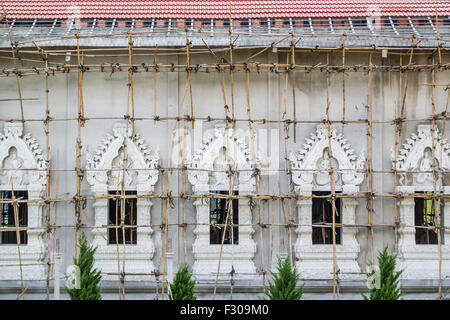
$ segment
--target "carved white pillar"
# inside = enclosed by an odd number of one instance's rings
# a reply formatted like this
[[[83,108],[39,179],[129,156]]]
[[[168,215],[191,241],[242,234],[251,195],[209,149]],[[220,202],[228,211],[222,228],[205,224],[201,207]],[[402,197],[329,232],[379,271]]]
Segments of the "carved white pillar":
[[[136,220],[137,225],[142,227],[137,228],[136,235],[137,233],[137,243],[146,243],[148,247],[148,256],[153,257],[155,249],[153,241],[151,240],[153,229],[150,227],[151,223],[151,218],[150,214],[151,208],[153,204],[150,199],[142,198],[138,198],[137,201],[137,222]],[[144,192],[138,192],[137,196],[146,194]]]
[[[297,209],[299,226],[296,229],[297,238],[295,246],[295,250],[298,257],[300,257],[302,247],[312,245],[312,197],[307,199],[299,200],[297,203]],[[301,192],[299,196],[311,196],[313,192]]]
[[[333,273],[333,248],[332,244],[323,245],[321,244],[312,244],[312,199],[305,199],[298,202],[299,227],[295,230],[298,236],[295,247],[296,255],[299,259],[296,264],[298,270],[303,278],[320,279],[329,279]],[[360,268],[356,260],[360,250],[360,246],[356,239],[357,229],[350,227],[343,227],[342,230],[341,244],[336,244],[335,250],[336,270],[339,269],[341,274],[338,276],[342,279],[353,279],[360,278]],[[355,213],[358,202],[352,199],[342,199],[342,206],[341,215],[343,224],[355,224]],[[301,195],[307,195],[306,192]]]
[[[206,275],[210,273],[211,269],[217,271],[218,266],[217,266],[215,254],[209,250],[210,235],[209,216],[209,199],[199,198],[194,201],[194,206],[196,209],[196,222],[197,224],[194,230],[195,238],[193,245],[194,262],[193,273],[197,275]],[[229,272],[229,270],[225,270],[225,272]],[[220,270],[223,271],[223,266]]]
[[[400,260],[404,260],[411,246],[415,245],[415,233],[416,231],[414,226],[415,224],[415,202],[413,198],[404,198],[399,201],[400,217],[400,227],[398,228],[399,236],[399,256]]]
[[[444,217],[444,225],[446,228],[450,228],[450,198],[449,200],[448,198],[443,200],[444,202],[444,213],[443,211]],[[447,229],[440,231],[445,233],[444,238],[444,243],[446,244],[450,244],[450,230],[448,229]]]
[[[400,203],[400,215],[399,240],[399,261],[398,270],[404,269],[402,274],[402,278],[407,279],[439,279],[439,259],[440,261],[439,245],[435,244],[416,244],[415,233],[416,233],[415,222],[415,201],[411,198],[403,198]],[[448,231],[440,231],[445,233],[444,240],[442,244],[442,278],[444,279],[450,275],[450,246],[448,240]],[[448,220],[447,220],[450,203],[445,200],[444,213],[444,225],[448,227]]]
[[[360,251],[360,246],[356,238],[358,232],[357,228],[351,226],[356,224],[356,209],[359,203],[355,199],[349,198],[341,198],[342,203],[341,220],[344,227],[341,228],[342,232],[342,236],[341,245],[337,246],[337,251],[336,255],[337,259],[337,265],[342,273],[341,278],[362,278],[362,274],[358,274],[361,270],[357,262],[358,255]],[[349,227],[345,227],[345,225],[349,225]]]

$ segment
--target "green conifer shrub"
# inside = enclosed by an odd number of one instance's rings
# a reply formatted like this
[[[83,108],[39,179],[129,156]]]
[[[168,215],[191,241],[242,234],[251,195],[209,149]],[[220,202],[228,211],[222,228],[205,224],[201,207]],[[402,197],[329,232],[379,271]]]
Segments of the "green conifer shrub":
[[[303,294],[303,286],[297,288],[297,283],[300,277],[295,268],[296,267],[292,268],[291,266],[289,257],[282,259],[278,256],[277,269],[278,273],[271,272],[272,277],[272,281],[267,289],[266,295],[268,299],[273,300],[300,300]]]
[[[186,264],[179,268],[172,283],[170,285],[169,299],[174,300],[196,300],[196,296],[194,294],[194,289],[196,281],[191,279],[192,275],[189,271]]]
[[[70,296],[71,300],[101,300],[100,286],[99,284],[101,280],[101,273],[98,269],[93,269],[94,261],[94,255],[97,248],[90,246],[84,232],[80,236],[78,241],[79,253],[78,259],[74,257],[73,259],[74,265],[78,266],[80,270],[80,289],[71,289],[64,287]]]
[[[380,287],[371,289],[369,297],[362,295],[365,300],[398,300],[402,295],[402,288],[400,284],[400,276],[404,270],[399,271],[395,271],[397,255],[395,254],[390,255],[388,252],[388,247],[386,246],[383,251],[379,251],[377,256],[378,264],[380,271]]]

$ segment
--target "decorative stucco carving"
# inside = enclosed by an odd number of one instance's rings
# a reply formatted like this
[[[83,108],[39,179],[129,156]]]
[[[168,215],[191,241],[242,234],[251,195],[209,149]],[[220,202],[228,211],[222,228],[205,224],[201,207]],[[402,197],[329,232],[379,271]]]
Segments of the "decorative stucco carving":
[[[398,171],[403,171],[399,173],[399,184],[403,186],[413,185],[416,186],[433,186],[434,182],[433,173],[428,171],[433,171],[433,154],[432,150],[433,146],[433,138],[435,149],[435,173],[438,182],[441,179],[439,167],[447,171],[450,167],[450,144],[442,136],[437,126],[436,126],[433,134],[431,125],[419,125],[417,134],[411,133],[410,137],[399,151],[397,155],[396,164],[394,154],[392,154],[393,167]],[[435,183],[439,187],[439,182]]]
[[[295,185],[295,192],[303,196],[311,196],[314,191],[331,191],[329,149],[331,144],[332,165],[335,169],[335,190],[348,194],[359,192],[359,186],[364,180],[364,169],[366,160],[362,152],[359,157],[354,156],[354,151],[333,125],[330,128],[330,142],[328,138],[328,125],[318,125],[315,132],[307,138],[302,150],[296,153],[291,153],[289,157],[292,174],[292,180]],[[312,244],[312,198],[297,201],[297,206],[299,226],[296,230],[298,236],[295,246],[296,255],[299,260],[296,265],[303,278],[331,278],[333,273],[333,250],[332,245],[326,245]],[[340,272],[340,278],[359,278],[360,267],[356,261],[360,250],[359,244],[356,239],[357,228],[342,228],[341,244],[336,245],[336,265]],[[349,198],[341,198],[342,203],[341,214],[341,220],[343,224],[355,224],[355,215],[358,202]]]
[[[137,191],[137,195],[143,195],[152,193],[159,176],[159,154],[148,147],[140,136],[136,133],[133,141],[131,124],[123,123],[116,123],[113,128],[113,135],[108,134],[97,149],[94,155],[87,153],[86,177],[95,195],[99,197],[103,196],[111,190],[121,190],[122,180],[124,178],[124,191]],[[125,271],[131,273],[149,273],[155,271],[152,259],[155,249],[152,237],[152,227],[137,227],[137,244],[119,244],[120,250],[120,260],[125,259]],[[115,244],[108,245],[108,232],[104,226],[108,224],[108,199],[97,199],[94,204],[95,216],[95,228],[92,232],[94,236],[93,244],[98,246],[95,257],[96,265],[104,272],[118,272],[117,258],[117,249]],[[137,198],[137,225],[150,225],[150,211],[152,203],[149,199]],[[148,276],[133,276],[133,280],[141,278],[148,278]],[[112,278],[116,280],[117,276],[105,276],[104,279]],[[124,171],[124,163],[128,164]],[[124,158],[124,149],[127,153]]]
[[[5,123],[4,134],[0,134],[0,190],[6,191],[10,191],[14,188],[15,191],[28,191],[28,200],[41,200],[44,194],[46,183],[45,162],[43,153],[35,139],[29,134],[23,135],[23,123],[11,122]],[[28,219],[27,244],[20,244],[20,250],[22,265],[22,276],[24,280],[42,280],[46,278],[46,266],[43,265],[46,254],[46,248],[43,237],[44,233],[44,229],[36,229],[43,226],[43,202],[34,201],[27,203]],[[21,280],[17,245],[5,244],[0,244],[0,260],[2,265],[12,265],[10,266],[3,266],[0,275],[0,279],[17,280]]]
[[[450,170],[450,144],[444,139],[436,126],[434,132],[430,124],[420,124],[416,133],[412,133],[398,153],[396,163],[394,154],[392,154],[392,166],[398,171],[399,181],[396,192],[407,195],[419,192],[435,191],[441,194],[450,194],[450,187],[444,185],[444,180],[440,170]],[[439,245],[416,244],[415,233],[415,202],[413,198],[403,198],[398,202],[400,211],[399,244],[399,269],[404,269],[402,277],[406,279],[439,279],[439,262],[440,258]],[[441,277],[445,279],[450,273],[450,235],[445,231],[441,250],[442,258]],[[444,209],[441,213],[444,227],[450,227],[450,200],[443,198]],[[434,161],[433,157],[433,145],[435,146]]]
[[[198,188],[207,187],[207,189],[214,187],[220,188],[225,186],[225,190],[229,188],[229,180],[227,171],[229,163],[239,171],[239,177],[235,184],[254,186],[255,182],[254,175],[254,165],[260,167],[260,162],[257,157],[254,161],[252,153],[249,147],[245,142],[243,137],[231,129],[226,129],[224,125],[217,125],[212,132],[210,131],[206,132],[201,144],[198,149],[188,162],[188,168],[193,169],[188,172],[188,179],[193,186]],[[210,179],[213,178],[212,185]],[[208,172],[211,170],[215,172]]]
[[[341,134],[338,134],[335,126],[331,124],[330,131],[330,143],[328,137],[328,125],[318,125],[315,133],[311,133],[310,137],[305,139],[302,150],[296,153],[290,153],[289,158],[292,171],[292,181],[301,188],[306,187],[311,187],[315,189],[323,188],[330,191],[330,179],[329,170],[331,169],[327,151],[331,143],[333,167],[336,169],[336,188],[339,189],[343,186],[353,187],[361,184],[364,178],[364,172],[361,172],[365,165],[366,159],[362,152],[357,158],[353,150]]]
[[[235,180],[232,175],[234,190],[238,190],[240,196],[251,195],[255,189],[255,183],[254,168],[259,166],[259,160],[252,157],[252,152],[241,136],[232,129],[227,129],[222,125],[217,125],[212,132],[206,132],[203,140],[197,151],[188,161],[188,178],[193,187],[194,193],[198,195],[204,195],[216,190],[230,191],[230,179],[228,169],[239,172]],[[220,267],[220,274],[228,274],[234,269],[238,278],[250,278],[257,274],[253,260],[256,250],[256,244],[252,237],[254,230],[251,225],[252,221],[252,215],[249,200],[239,199],[239,244],[232,244],[223,245]],[[218,271],[218,265],[221,245],[210,245],[210,232],[209,199],[199,199],[194,202],[197,214],[197,225],[194,231],[196,237],[193,245],[194,261],[193,272],[200,278],[214,277]]]
[[[131,125],[127,125],[123,123],[115,123],[113,130],[113,135],[108,134],[97,149],[94,155],[86,153],[87,166],[86,164],[88,182],[92,185],[102,185],[106,184],[112,189],[117,190],[117,181],[121,181],[123,169],[123,161],[124,139],[126,139],[127,161],[127,166],[125,176],[125,189],[135,189],[150,190],[158,180],[158,176],[159,154],[149,148],[139,134],[135,134],[134,141],[133,141]]]

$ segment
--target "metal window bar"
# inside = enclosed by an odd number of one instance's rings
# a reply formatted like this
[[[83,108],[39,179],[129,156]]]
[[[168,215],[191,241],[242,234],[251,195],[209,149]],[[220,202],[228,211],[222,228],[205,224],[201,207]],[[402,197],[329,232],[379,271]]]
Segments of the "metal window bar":
[[[66,32],[67,35],[70,33],[73,27],[75,20],[75,18],[72,18],[70,22],[69,26]]]
[[[412,22],[411,18],[408,16],[408,21],[411,28],[413,29],[414,33],[416,33],[419,37],[420,35],[420,34],[417,30]]]
[[[289,18],[290,32],[293,32],[293,22],[292,18]]]
[[[26,34],[25,37],[28,37],[30,35],[34,28],[36,24],[37,20],[38,19],[34,19],[32,24],[30,28]]]
[[[3,227],[14,227],[16,224],[20,227],[27,227],[28,223],[28,207],[27,203],[18,203],[18,210],[17,215],[18,221],[16,221],[15,211],[13,203],[8,203],[10,204],[1,205],[0,216],[0,225]],[[14,193],[15,200],[28,200],[28,191],[0,191],[1,200],[11,200]],[[17,244],[18,242],[17,235],[16,231],[1,231],[0,242],[2,244]],[[27,230],[22,230],[24,231],[19,231],[20,244],[27,244]]]
[[[131,24],[130,31],[131,33],[134,29],[135,25],[135,19],[133,17]]]
[[[192,32],[194,29],[194,19],[191,19],[191,25],[190,28]]]
[[[168,29],[167,36],[171,35],[170,34],[170,32],[172,25],[172,20],[173,19],[169,18],[168,23]]]
[[[270,18],[267,18],[267,21],[268,33],[271,34],[271,22]]]
[[[155,18],[152,18],[151,25],[151,29],[150,27],[152,33],[154,31],[155,23]]]
[[[112,34],[114,30],[116,23],[116,18],[114,18],[112,22],[111,28],[109,32],[109,34]]]
[[[335,32],[331,17],[328,18],[328,19],[331,32],[334,34]]]
[[[399,35],[399,33],[397,29],[396,28],[391,16],[389,16],[389,21],[391,26],[393,30],[396,35]]]
[[[92,34],[96,26],[97,20],[95,17],[92,23],[91,30],[90,28],[89,34]]]
[[[252,32],[252,20],[253,19],[249,18],[248,27],[250,35]]]
[[[355,31],[351,17],[348,17],[349,22],[351,31],[353,32],[351,33],[355,33]]]
[[[430,16],[427,17],[430,24],[434,32],[437,33],[437,31],[434,25]]]
[[[366,17],[367,26],[371,33],[371,34],[375,35],[374,28],[373,23],[372,25],[372,20],[368,17]]]
[[[47,34],[48,36],[52,34],[55,28],[57,21],[57,19],[54,19],[52,26]]]
[[[314,30],[312,22],[312,18],[310,17],[309,16],[308,20],[310,28],[311,33],[314,34]]]

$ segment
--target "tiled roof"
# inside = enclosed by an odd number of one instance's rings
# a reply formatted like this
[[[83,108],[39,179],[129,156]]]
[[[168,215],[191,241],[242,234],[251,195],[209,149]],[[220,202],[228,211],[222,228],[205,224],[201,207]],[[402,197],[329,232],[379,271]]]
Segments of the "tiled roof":
[[[229,18],[230,0],[167,0],[163,1],[135,0],[74,0],[3,0],[9,18],[24,19],[64,19],[76,16],[82,18],[120,18],[124,19],[167,18],[224,19]],[[450,0],[445,0],[231,0],[232,19],[290,17],[294,18],[311,17],[362,17],[378,15],[395,17],[402,16],[435,16],[437,11],[439,16],[450,16]]]

